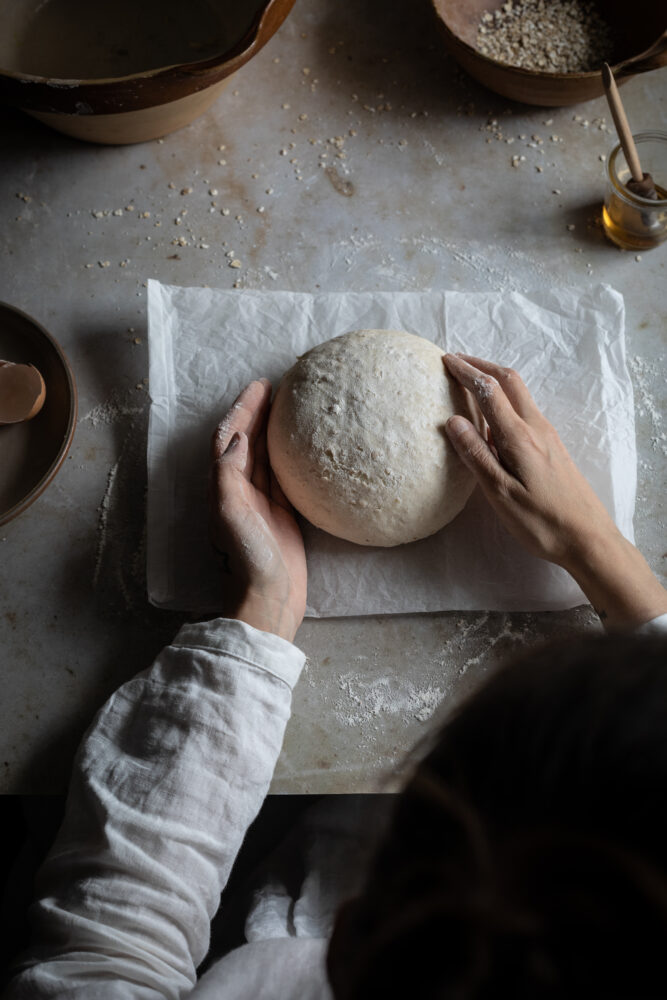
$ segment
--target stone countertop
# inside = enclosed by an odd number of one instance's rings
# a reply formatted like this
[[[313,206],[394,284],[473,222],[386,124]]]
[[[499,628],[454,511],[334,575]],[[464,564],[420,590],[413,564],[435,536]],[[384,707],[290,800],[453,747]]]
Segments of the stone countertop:
[[[47,794],[64,792],[74,748],[98,707],[118,685],[146,666],[185,618],[148,605],[144,577],[147,387],[146,280],[152,276],[169,284],[276,290],[526,290],[542,285],[609,283],[625,295],[628,359],[636,395],[639,478],[635,524],[638,544],[657,573],[664,573],[665,247],[638,255],[619,251],[606,241],[599,224],[604,166],[616,138],[604,98],[570,108],[544,109],[514,104],[474,84],[443,51],[427,2],[416,9],[361,0],[351,9],[332,0],[302,0],[267,47],[237,74],[212,108],[193,124],[160,140],[127,147],[93,147],[57,134],[16,112],[0,110],[0,297],[41,321],[62,345],[74,370],[79,390],[79,420],[71,452],[52,485],[28,511],[0,529],[0,629],[4,693],[0,731],[3,793]],[[297,638],[308,657],[272,788],[276,792],[337,792],[387,790],[414,744],[506,656],[539,639],[597,626],[588,607],[557,614],[456,613],[305,621]],[[631,80],[621,91],[633,129],[665,128],[666,69]]]

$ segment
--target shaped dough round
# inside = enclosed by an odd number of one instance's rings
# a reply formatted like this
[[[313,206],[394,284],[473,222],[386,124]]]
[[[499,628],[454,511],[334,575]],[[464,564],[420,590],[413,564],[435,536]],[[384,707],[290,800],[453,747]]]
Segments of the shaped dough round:
[[[446,373],[441,359],[444,352],[429,340],[401,331],[363,330],[348,333],[321,344],[301,356],[282,379],[271,410],[268,428],[268,447],[271,464],[281,488],[294,507],[314,525],[334,535],[362,545],[392,546],[423,538],[439,530],[460,512],[472,492],[474,481],[448,441],[443,425],[454,412],[464,412],[463,394]]]

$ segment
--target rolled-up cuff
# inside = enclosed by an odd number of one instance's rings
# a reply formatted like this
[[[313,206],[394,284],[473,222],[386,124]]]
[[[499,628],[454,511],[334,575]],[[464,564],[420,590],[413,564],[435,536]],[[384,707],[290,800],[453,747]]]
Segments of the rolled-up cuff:
[[[231,656],[273,674],[293,688],[299,678],[306,659],[305,654],[289,641],[272,633],[261,631],[237,619],[218,618],[209,621],[184,625],[179,631],[171,645],[178,648],[198,649]]]

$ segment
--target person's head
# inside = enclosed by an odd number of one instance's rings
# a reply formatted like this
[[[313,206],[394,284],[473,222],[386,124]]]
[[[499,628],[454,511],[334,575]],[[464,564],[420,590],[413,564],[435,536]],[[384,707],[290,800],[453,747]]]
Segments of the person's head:
[[[444,727],[398,799],[393,821],[370,869],[364,891],[340,912],[329,950],[329,975],[336,1000],[403,997],[419,1000],[540,1000],[544,998],[623,997],[630,1000],[667,995],[663,958],[667,952],[667,637],[612,636],[577,639],[534,651],[495,675]]]

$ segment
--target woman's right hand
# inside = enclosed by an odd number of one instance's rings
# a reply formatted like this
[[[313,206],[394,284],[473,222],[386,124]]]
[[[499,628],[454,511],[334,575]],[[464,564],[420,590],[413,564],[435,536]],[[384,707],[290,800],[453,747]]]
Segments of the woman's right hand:
[[[517,372],[475,357],[448,354],[443,358],[449,373],[472,395],[487,425],[487,440],[466,417],[454,416],[445,425],[449,439],[465,465],[472,471],[485,495],[509,532],[531,553],[565,567],[575,578],[607,626],[632,627],[667,611],[667,592],[663,589],[636,548],[623,537],[602,503],[575,465],[557,433],[538,408]]]

